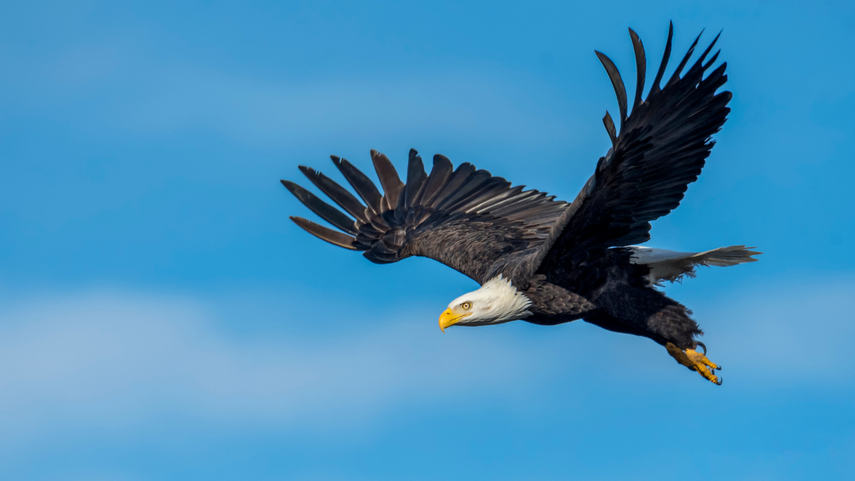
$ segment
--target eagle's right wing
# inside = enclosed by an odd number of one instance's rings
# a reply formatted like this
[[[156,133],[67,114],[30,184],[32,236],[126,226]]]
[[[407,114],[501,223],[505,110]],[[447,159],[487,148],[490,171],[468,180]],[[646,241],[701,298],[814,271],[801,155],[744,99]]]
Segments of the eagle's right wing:
[[[568,205],[536,190],[524,191],[522,186],[513,187],[504,179],[464,162],[455,170],[448,159],[440,155],[435,156],[433,168],[429,175],[425,172],[422,160],[415,150],[410,150],[406,185],[401,181],[394,167],[385,155],[372,150],[371,156],[384,193],[380,192],[371,180],[346,160],[332,157],[334,163],[365,204],[325,175],[302,165],[300,170],[321,190],[350,216],[333,207],[293,182],[282,180],[283,185],[316,214],[343,232],[330,229],[300,217],[290,217],[294,222],[313,235],[340,247],[364,252],[365,257],[376,263],[391,263],[410,256],[424,256],[441,262],[482,283],[537,250],[549,236],[556,221]]]

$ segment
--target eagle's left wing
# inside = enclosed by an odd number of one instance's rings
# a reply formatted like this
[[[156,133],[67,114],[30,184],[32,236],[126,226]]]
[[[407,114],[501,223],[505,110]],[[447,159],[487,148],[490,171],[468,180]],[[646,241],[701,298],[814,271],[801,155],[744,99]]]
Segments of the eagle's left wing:
[[[596,52],[607,71],[618,98],[621,125],[619,135],[608,112],[603,120],[613,145],[606,155],[599,160],[595,172],[570,206],[557,222],[554,237],[544,244],[531,266],[537,272],[562,277],[587,264],[587,259],[604,256],[604,249],[642,243],[650,239],[651,221],[667,214],[679,205],[689,184],[697,179],[714,144],[710,137],[721,128],[730,110],[727,105],[732,93],[718,90],[726,82],[725,63],[707,73],[719,53],[706,60],[715,43],[715,39],[684,74],[683,70],[697,45],[697,38],[664,87],[659,88],[670,54],[673,29],[671,25],[663,59],[646,99],[642,100],[646,65],[644,49],[637,35],[630,29],[635,52],[637,68],[637,85],[631,113],[627,117],[627,96],[621,76],[612,61],[602,53]]]
[[[415,150],[410,150],[406,185],[401,181],[393,165],[384,154],[372,151],[371,156],[384,193],[380,192],[371,180],[346,160],[332,157],[333,161],[364,203],[329,178],[311,168],[300,166],[301,171],[322,191],[350,215],[343,213],[293,182],[281,181],[301,202],[340,231],[332,230],[300,217],[290,217],[294,222],[313,235],[340,247],[364,252],[363,256],[376,263],[391,263],[410,256],[425,256],[441,262],[482,283],[501,272],[515,281],[513,269],[522,264],[521,259],[535,252],[549,236],[556,221],[569,205],[535,190],[525,190],[468,163],[460,164],[455,171],[447,157],[436,155],[431,173],[426,175],[422,160]]]

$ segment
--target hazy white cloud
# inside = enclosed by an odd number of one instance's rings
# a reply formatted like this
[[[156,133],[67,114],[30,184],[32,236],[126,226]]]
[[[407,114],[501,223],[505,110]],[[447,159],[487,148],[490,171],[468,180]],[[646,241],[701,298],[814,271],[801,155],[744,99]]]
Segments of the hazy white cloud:
[[[43,298],[5,313],[0,333],[0,383],[4,395],[0,397],[0,438],[10,439],[70,424],[101,428],[140,424],[156,415],[187,417],[222,423],[307,424],[316,427],[362,422],[401,398],[437,399],[469,392],[489,391],[503,383],[526,384],[520,376],[529,362],[509,345],[458,336],[443,336],[442,342],[428,341],[415,329],[401,326],[342,339],[331,333],[330,340],[233,338],[217,328],[212,314],[199,304],[182,300],[110,294],[90,294],[77,298]]]
[[[217,424],[300,426],[322,429],[366,423],[381,411],[404,401],[452,406],[461,399],[497,400],[510,406],[531,404],[532,397],[549,396],[544,390],[561,385],[575,392],[596,378],[633,391],[704,383],[672,362],[658,346],[637,338],[613,334],[591,327],[540,328],[513,326],[462,330],[428,338],[419,325],[406,323],[364,329],[364,334],[318,336],[309,338],[234,336],[225,332],[211,308],[191,300],[135,294],[91,293],[75,297],[47,296],[30,300],[0,314],[0,444],[39,440],[65,428],[92,430],[139,428],[152,419],[175,417]],[[726,365],[725,378],[744,386],[849,383],[849,343],[855,332],[850,318],[855,306],[851,284],[832,282],[806,290],[767,290],[758,297],[731,297],[721,308],[703,309],[715,339],[713,360]]]

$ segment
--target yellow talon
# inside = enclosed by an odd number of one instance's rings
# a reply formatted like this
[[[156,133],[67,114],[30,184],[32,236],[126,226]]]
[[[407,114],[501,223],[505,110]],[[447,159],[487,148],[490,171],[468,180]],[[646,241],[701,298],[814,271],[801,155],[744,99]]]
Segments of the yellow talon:
[[[709,367],[714,370],[720,369],[720,367],[714,363],[709,360],[705,355],[698,352],[692,349],[688,349],[684,351],[693,362],[702,364]]]
[[[698,352],[693,349],[687,349],[684,351],[672,343],[668,342],[665,347],[669,354],[679,363],[685,366],[691,370],[697,371],[704,378],[718,385],[722,383],[721,379],[715,376],[714,371],[722,368],[711,361],[703,354]]]

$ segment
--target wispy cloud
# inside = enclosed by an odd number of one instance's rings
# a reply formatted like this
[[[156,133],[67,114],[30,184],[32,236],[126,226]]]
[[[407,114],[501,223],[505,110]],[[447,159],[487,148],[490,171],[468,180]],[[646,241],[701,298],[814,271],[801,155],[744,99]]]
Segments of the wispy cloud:
[[[5,310],[0,331],[0,443],[35,441],[62,429],[94,430],[144,425],[153,418],[176,417],[227,426],[235,424],[310,428],[317,431],[364,424],[382,411],[402,402],[452,405],[462,399],[506,400],[508,405],[526,404],[537,391],[546,397],[557,384],[584,389],[591,379],[608,376],[614,385],[641,392],[651,389],[707,388],[701,380],[679,368],[657,346],[641,339],[609,333],[592,327],[538,328],[524,325],[464,330],[426,339],[422,325],[383,323],[360,334],[296,337],[265,338],[232,335],[224,331],[213,306],[187,299],[101,292],[71,297],[44,296]],[[855,309],[849,284],[833,282],[797,292],[772,289],[743,298],[731,296],[722,308],[699,306],[708,318],[715,341],[713,359],[726,365],[733,384],[764,389],[847,382],[848,343],[855,331],[847,315]],[[353,319],[365,326],[379,323]]]
[[[0,336],[0,385],[5,395],[0,396],[0,437],[7,441],[68,426],[100,427],[144,423],[151,418],[165,415],[194,418],[227,424],[249,422],[287,426],[362,423],[378,411],[403,398],[417,398],[425,401],[473,391],[491,391],[504,383],[526,384],[521,377],[528,363],[511,345],[498,344],[493,340],[445,336],[441,342],[429,342],[414,329],[401,326],[342,339],[332,335],[329,342],[294,339],[262,340],[230,337],[217,328],[210,311],[191,301],[111,294],[89,294],[77,299],[48,297],[6,313]]]

